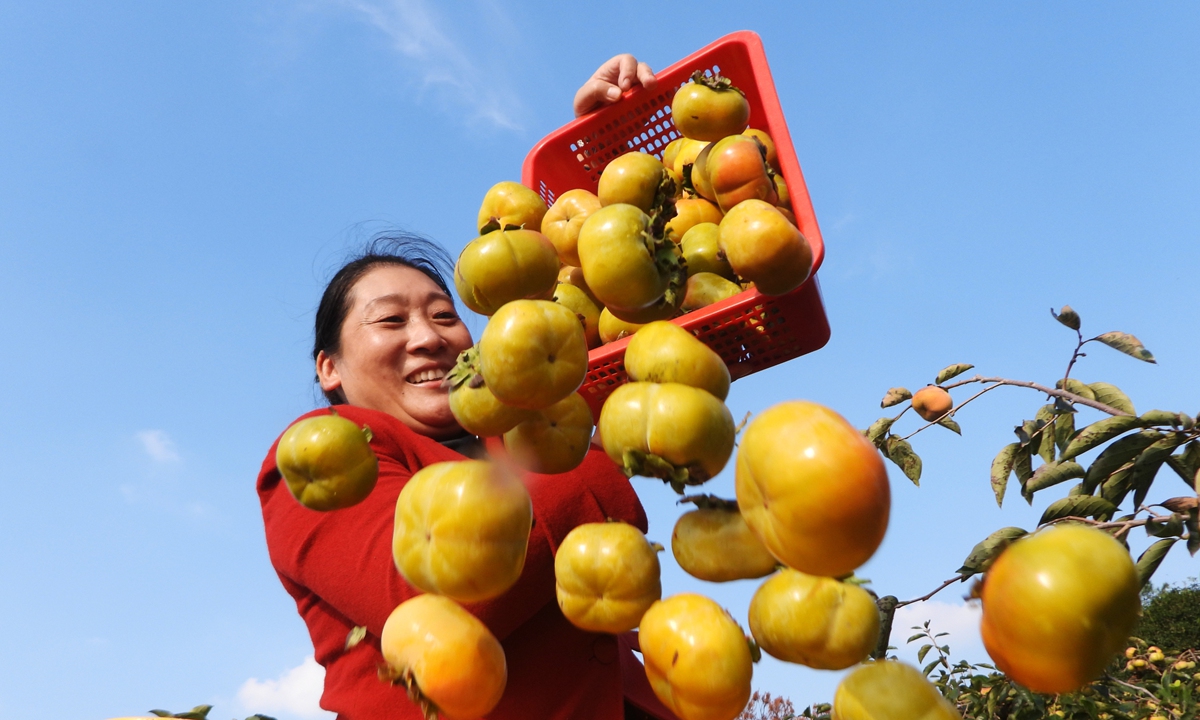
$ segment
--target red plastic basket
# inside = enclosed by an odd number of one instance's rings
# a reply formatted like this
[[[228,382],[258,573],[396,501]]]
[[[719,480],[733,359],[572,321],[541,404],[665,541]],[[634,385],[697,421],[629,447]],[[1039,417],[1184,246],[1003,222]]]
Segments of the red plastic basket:
[[[819,349],[828,342],[830,331],[815,274],[825,256],[823,242],[758,34],[744,30],[726,36],[656,74],[659,82],[655,90],[633,89],[619,102],[578,119],[545,137],[526,155],[521,182],[539,193],[549,205],[565,191],[579,187],[595,192],[602,169],[618,155],[635,150],[660,156],[667,143],[680,136],[672,121],[670,104],[676,91],[697,70],[724,75],[745,93],[751,109],[750,126],[767,132],[774,141],[798,226],[811,245],[814,257],[812,275],[803,285],[786,295],[773,297],[750,290],[713,305],[686,314],[672,321],[695,334],[724,359],[734,380]],[[596,417],[606,397],[627,379],[623,363],[627,339],[601,346],[590,352],[588,376],[580,390]]]

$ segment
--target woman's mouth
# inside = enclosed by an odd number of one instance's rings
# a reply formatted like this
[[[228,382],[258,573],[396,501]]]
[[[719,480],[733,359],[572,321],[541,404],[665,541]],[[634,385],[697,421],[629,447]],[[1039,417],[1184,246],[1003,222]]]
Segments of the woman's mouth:
[[[419,371],[407,376],[406,381],[411,384],[418,385],[432,384],[440,386],[447,373],[445,369],[436,368]]]

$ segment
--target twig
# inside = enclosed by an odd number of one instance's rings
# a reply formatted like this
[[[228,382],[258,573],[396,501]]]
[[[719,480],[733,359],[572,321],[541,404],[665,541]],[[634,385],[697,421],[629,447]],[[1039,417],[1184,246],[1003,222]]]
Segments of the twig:
[[[928,600],[945,588],[957,582],[965,581],[970,576],[965,576],[960,574],[943,582],[940,586],[923,596],[909,600],[897,603],[895,607],[898,608],[911,604]]]
[[[1149,697],[1153,699],[1158,700],[1157,696],[1144,688],[1123,681],[1110,674],[1106,677],[1112,681],[1128,688],[1134,690],[1144,693]]]
[[[1032,382],[996,377],[976,376],[966,380],[942,386],[946,390],[964,385],[978,382],[1023,387],[1037,390],[1053,397],[1058,397],[1076,404],[1084,405],[1101,411],[1114,416],[1126,416],[1131,414],[1100,402],[1063,390],[1051,388]]]
[[[964,406],[968,404],[984,394],[1002,386],[999,384],[995,384],[982,390],[953,408],[944,415],[936,420],[927,423],[901,439],[907,440],[931,426],[939,424],[941,420],[952,417]],[[974,380],[954,384],[954,387],[965,384],[968,382],[973,382]]]
[[[1069,362],[1063,378],[1063,383],[1065,388],[1066,381],[1069,377],[1074,365],[1079,358],[1087,355],[1080,352],[1083,345],[1095,339],[1083,340],[1081,331],[1076,329],[1078,339],[1078,343]]]

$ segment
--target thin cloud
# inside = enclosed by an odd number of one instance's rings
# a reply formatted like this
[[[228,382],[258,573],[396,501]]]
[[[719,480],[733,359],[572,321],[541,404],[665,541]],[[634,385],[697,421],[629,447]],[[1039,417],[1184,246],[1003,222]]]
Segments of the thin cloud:
[[[247,679],[237,692],[237,698],[244,710],[272,716],[287,716],[305,719],[333,719],[335,715],[320,708],[319,703],[324,681],[325,672],[312,656],[307,656],[299,666],[289,669],[276,679],[260,680],[256,678]]]
[[[904,640],[920,631],[910,629],[922,626],[926,620],[930,620],[930,628],[933,633],[950,633],[942,638],[938,638],[938,645],[949,645],[951,662],[964,659],[974,662],[990,662],[983,646],[980,631],[981,607],[977,602],[953,603],[932,600],[906,606],[897,610],[894,618],[890,644],[896,647],[895,653],[900,659],[915,663],[918,650],[927,640],[906,644]],[[925,658],[926,664],[934,659],[937,654],[931,654]]]
[[[482,121],[507,130],[520,130],[521,126],[517,119],[523,108],[507,89],[497,87],[494,78],[487,79],[473,60],[442,28],[430,4],[422,0],[334,0],[338,5],[351,11],[388,36],[395,50],[414,65],[424,88],[448,106],[446,110],[464,110],[469,121]]]
[[[164,463],[172,463],[179,462],[181,458],[171,437],[164,430],[146,430],[136,433],[136,437],[142,445],[143,449],[150,458],[157,462]]]

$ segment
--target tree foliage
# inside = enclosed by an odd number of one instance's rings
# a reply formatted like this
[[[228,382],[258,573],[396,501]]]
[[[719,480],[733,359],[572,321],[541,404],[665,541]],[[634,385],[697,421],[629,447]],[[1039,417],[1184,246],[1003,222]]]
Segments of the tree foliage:
[[[1187,650],[1200,651],[1200,583],[1193,579],[1190,583],[1178,586],[1162,585],[1157,588],[1148,585],[1143,594],[1143,614],[1134,634],[1149,643],[1176,652]]]

